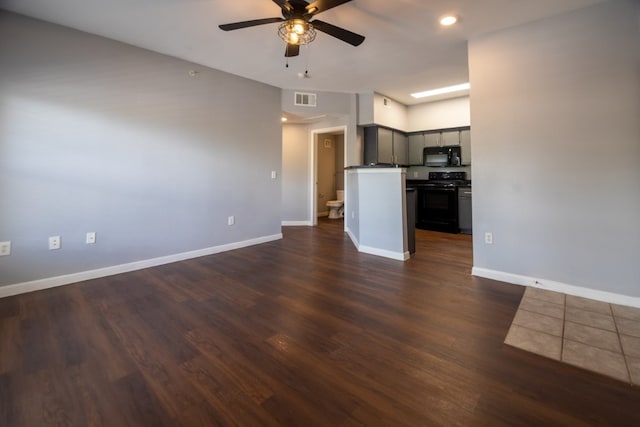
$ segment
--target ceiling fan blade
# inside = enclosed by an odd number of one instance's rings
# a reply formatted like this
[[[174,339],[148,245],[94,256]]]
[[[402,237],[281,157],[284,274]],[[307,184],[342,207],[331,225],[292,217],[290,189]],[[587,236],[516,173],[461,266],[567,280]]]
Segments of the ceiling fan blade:
[[[354,46],[359,46],[365,39],[365,37],[352,32],[347,30],[319,20],[315,20],[310,22],[314,28],[341,40]]]
[[[285,57],[292,57],[297,56],[299,55],[300,45],[294,44],[287,44],[287,46],[285,52]]]
[[[285,19],[277,17],[279,18],[269,18],[253,20],[239,22],[219,25],[219,28],[225,31],[229,31],[234,30],[260,25],[281,22]]]
[[[353,0],[317,0],[307,5],[306,9],[311,16],[322,12],[349,2]]]

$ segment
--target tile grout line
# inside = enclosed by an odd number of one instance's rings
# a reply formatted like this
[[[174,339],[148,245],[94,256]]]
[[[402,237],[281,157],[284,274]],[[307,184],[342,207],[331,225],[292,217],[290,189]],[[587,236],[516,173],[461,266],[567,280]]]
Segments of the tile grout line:
[[[627,358],[621,338],[616,315],[611,304],[609,304],[609,308],[614,322],[614,327],[615,327],[618,340],[623,358],[629,379],[629,384],[634,385],[629,366],[628,358]]]

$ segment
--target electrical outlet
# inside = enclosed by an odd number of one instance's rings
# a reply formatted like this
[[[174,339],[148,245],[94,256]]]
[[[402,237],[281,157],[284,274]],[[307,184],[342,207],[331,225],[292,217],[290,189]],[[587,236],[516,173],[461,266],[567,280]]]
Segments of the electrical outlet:
[[[3,241],[5,242],[0,242],[0,256],[7,256],[11,254],[11,242],[9,241]]]
[[[419,173],[414,171],[413,173],[413,177],[416,178],[418,178],[419,174]]]
[[[49,249],[52,250],[60,249],[61,245],[61,237],[59,236],[53,236],[49,237]]]
[[[485,244],[493,244],[493,234],[490,232],[485,232]]]
[[[235,217],[233,216],[229,216],[228,219],[228,225],[231,226],[235,224]]]
[[[87,232],[86,235],[86,241],[85,239],[86,244],[95,244],[96,242],[96,233],[94,232]]]

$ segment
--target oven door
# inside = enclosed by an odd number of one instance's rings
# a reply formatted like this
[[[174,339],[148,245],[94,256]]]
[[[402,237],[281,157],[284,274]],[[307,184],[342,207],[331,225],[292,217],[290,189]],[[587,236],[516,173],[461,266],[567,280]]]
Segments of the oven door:
[[[458,221],[458,204],[457,191],[456,187],[423,187],[418,190],[417,222],[416,227],[421,229],[457,233],[459,232]]]

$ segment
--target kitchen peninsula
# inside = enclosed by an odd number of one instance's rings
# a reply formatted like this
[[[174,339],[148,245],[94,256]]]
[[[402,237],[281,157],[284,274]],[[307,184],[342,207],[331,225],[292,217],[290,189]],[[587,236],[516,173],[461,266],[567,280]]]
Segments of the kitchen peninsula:
[[[347,199],[347,208],[344,215],[350,215],[354,220],[354,227],[347,231],[358,251],[403,261],[409,259],[410,255],[408,230],[414,229],[407,223],[406,168],[387,165],[374,165],[370,166],[354,166],[346,168],[349,192]]]

